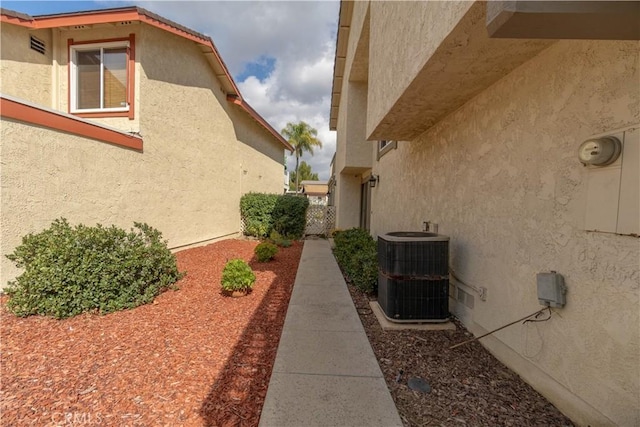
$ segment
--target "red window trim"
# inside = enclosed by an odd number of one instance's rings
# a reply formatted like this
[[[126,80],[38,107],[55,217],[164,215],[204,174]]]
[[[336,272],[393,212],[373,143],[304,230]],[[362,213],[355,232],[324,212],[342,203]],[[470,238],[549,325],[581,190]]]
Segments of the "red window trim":
[[[67,93],[68,97],[68,112],[79,117],[88,118],[123,117],[127,117],[132,121],[135,116],[134,109],[135,111],[135,34],[131,33],[128,37],[75,42],[71,37],[67,42],[68,46],[68,89]],[[71,61],[71,46],[87,44],[96,44],[114,42],[120,41],[129,41],[127,68],[127,102],[130,110],[121,112],[103,112],[81,113],[72,113],[71,110]]]

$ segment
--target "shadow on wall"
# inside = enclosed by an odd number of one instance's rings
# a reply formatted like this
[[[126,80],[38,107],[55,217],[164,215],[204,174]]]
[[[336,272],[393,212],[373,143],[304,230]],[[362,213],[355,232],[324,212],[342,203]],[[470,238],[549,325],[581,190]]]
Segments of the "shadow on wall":
[[[460,239],[451,239],[450,244],[450,267],[457,271],[462,270],[462,266],[466,266],[469,261],[468,250],[465,245],[461,244]]]
[[[269,136],[265,139],[265,130],[245,112],[240,110],[240,107],[229,104],[226,108],[229,115],[232,120],[236,139],[279,164],[283,164],[284,158],[284,146],[277,141],[273,137]],[[283,167],[283,175],[284,173],[284,165]]]
[[[203,89],[208,90],[216,98],[217,102],[230,118],[234,128],[236,139],[273,160],[279,164],[283,164],[283,146],[272,137],[268,137],[269,143],[265,142],[265,130],[238,107],[229,102],[225,93],[220,89],[221,83],[202,52],[194,42],[177,37],[158,29],[145,27],[140,37],[141,41],[140,56],[137,60],[141,65],[148,80],[165,83],[194,90]],[[216,111],[200,111],[199,115],[213,115]],[[168,106],[163,112],[170,115],[173,107]],[[190,65],[187,67],[175,67],[176,63]]]
[[[162,30],[145,26],[144,31],[140,34],[141,44],[140,54],[136,53],[136,60],[142,67],[147,79],[169,83],[174,85],[195,88],[209,89],[223,108],[228,111],[230,107],[226,99],[226,95],[218,88],[220,84],[211,66],[196,43],[168,33]],[[176,67],[176,64],[184,65]]]

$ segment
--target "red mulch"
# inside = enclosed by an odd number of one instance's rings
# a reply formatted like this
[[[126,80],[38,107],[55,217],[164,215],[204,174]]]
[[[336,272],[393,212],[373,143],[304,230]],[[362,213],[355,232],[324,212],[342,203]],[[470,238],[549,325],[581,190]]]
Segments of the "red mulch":
[[[104,315],[87,314],[64,320],[39,317],[17,318],[8,313],[3,299],[1,307],[1,355],[0,424],[4,426],[90,425],[135,426],[254,426],[258,423],[302,249],[302,242],[295,242],[291,248],[281,248],[273,262],[259,263],[252,258],[256,241],[227,240],[202,247],[181,251],[177,255],[179,269],[188,275],[178,282],[179,290],[164,292],[151,304],[131,310]],[[219,284],[224,263],[234,257],[249,261],[257,277],[253,292],[242,299],[221,296]]]

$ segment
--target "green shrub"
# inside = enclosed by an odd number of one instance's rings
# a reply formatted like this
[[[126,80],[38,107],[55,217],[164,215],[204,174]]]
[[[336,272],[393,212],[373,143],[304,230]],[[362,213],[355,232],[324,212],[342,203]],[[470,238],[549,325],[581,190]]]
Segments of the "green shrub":
[[[306,197],[283,195],[278,200],[273,211],[273,228],[282,235],[294,239],[298,239],[303,236],[306,224],[306,212],[309,205],[309,201]]]
[[[248,193],[242,196],[240,203],[241,215],[245,222],[245,234],[261,238],[268,236],[274,229],[282,236],[297,239],[303,236],[306,223],[306,211],[309,204],[305,197],[256,193]]]
[[[370,293],[377,289],[378,272],[377,251],[376,249],[367,248],[358,253],[354,254],[350,264],[350,275],[352,282],[357,288],[366,293]]]
[[[344,231],[341,229],[332,229],[329,234],[331,238],[335,238],[336,235],[338,235]]]
[[[29,234],[22,239],[22,244],[6,257],[25,271],[5,290],[10,297],[7,306],[15,315],[24,316],[37,314],[64,318],[94,310],[105,313],[134,307],[151,302],[157,295],[168,288],[182,276],[177,269],[175,257],[169,250],[159,231],[145,224],[134,223],[135,228],[129,232],[113,226],[107,228],[100,225],[89,227],[80,224],[72,228],[65,218],[55,220],[49,228],[37,234]]]
[[[274,258],[278,251],[278,247],[272,243],[266,242],[262,242],[256,246],[254,252],[259,262],[265,262],[269,261]]]
[[[228,292],[239,291],[247,291],[253,288],[256,278],[248,263],[241,259],[234,259],[227,262],[222,273],[221,286],[223,290]]]
[[[360,290],[368,293],[373,291],[376,287],[378,274],[377,251],[376,243],[367,231],[359,228],[354,228],[344,231],[335,231],[333,234],[335,249],[334,254],[343,271],[351,282]]]
[[[292,245],[292,241],[288,239],[284,239],[278,242],[278,246],[285,248],[287,248],[291,246]]]
[[[276,194],[248,193],[241,197],[240,204],[241,215],[245,221],[245,234],[261,238],[267,236],[273,227],[273,210],[280,196]]]
[[[272,230],[270,234],[269,239],[274,244],[281,247],[290,247],[292,244],[291,240],[285,238],[279,233],[275,230]]]

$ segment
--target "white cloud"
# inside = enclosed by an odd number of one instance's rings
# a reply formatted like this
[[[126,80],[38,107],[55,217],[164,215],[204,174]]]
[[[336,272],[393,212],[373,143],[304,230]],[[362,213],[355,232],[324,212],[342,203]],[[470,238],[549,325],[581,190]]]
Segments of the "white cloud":
[[[276,62],[272,73],[261,81],[251,76],[237,83],[243,96],[276,130],[280,130],[289,122],[305,121],[318,130],[318,136],[324,146],[312,157],[305,155],[304,160],[311,164],[313,171],[319,173],[321,179],[328,179],[330,162],[335,150],[335,132],[329,131],[330,98],[339,3],[335,1],[251,1],[179,2],[151,1],[138,4],[164,17],[210,36],[220,52],[232,75],[238,75],[244,70],[247,63],[258,61],[266,56],[275,58]],[[290,158],[288,164],[291,171],[295,165],[295,158]]]
[[[305,61],[314,59],[322,46],[328,41],[335,39],[339,6],[338,1],[161,1],[142,1],[136,3],[164,17],[210,36],[220,51],[232,74],[241,72],[244,63],[253,61],[261,55],[296,58]]]
[[[327,74],[322,71],[326,68],[326,57],[322,57],[314,64],[303,64],[295,63],[288,65],[283,61],[278,61],[272,74],[266,79],[261,82],[256,77],[250,77],[239,83],[239,89],[250,104],[270,123],[278,130],[284,128],[288,122],[296,122],[303,120],[318,130],[318,137],[323,143],[323,148],[319,150],[314,150],[314,156],[306,155],[302,158],[312,166],[312,170],[320,175],[320,179],[328,179],[330,162],[335,150],[335,132],[329,131],[328,117],[330,106],[330,94],[332,71]],[[291,171],[295,166],[295,160],[293,156],[289,159],[288,166]],[[309,92],[316,94],[308,95],[301,91],[305,86],[309,86]]]
[[[275,94],[277,97],[290,98],[292,97],[304,103],[313,103],[321,101],[323,97],[330,95],[333,71],[334,53],[333,42],[329,45],[322,46],[315,57],[311,60],[303,61],[285,59],[281,62],[281,66],[276,70],[280,84],[278,90]]]

